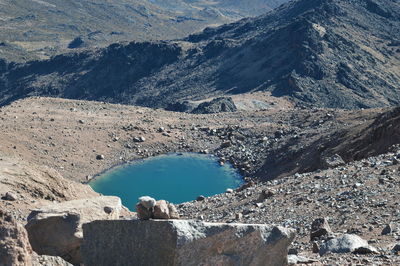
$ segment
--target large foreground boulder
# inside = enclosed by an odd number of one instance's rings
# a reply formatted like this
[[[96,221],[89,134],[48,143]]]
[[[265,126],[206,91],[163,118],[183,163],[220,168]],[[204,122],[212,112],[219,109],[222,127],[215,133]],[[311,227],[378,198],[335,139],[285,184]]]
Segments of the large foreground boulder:
[[[118,220],[114,221],[96,221],[83,225],[84,241],[81,250],[85,266],[128,265],[150,265],[154,266],[161,265],[165,266],[180,265],[264,265],[287,265],[287,258],[288,248],[295,235],[294,230],[268,225],[211,223],[188,220],[149,220],[145,221],[135,220]]]
[[[28,218],[28,222],[26,226],[28,233],[30,242],[34,251],[41,255],[60,256],[65,260],[73,264],[78,264],[82,262],[80,251],[80,247],[82,242],[82,225],[89,222],[97,220],[105,220],[118,219],[122,210],[123,210],[120,198],[108,196],[101,196],[93,198],[80,200],[67,201],[62,203],[49,205],[37,210],[32,211]]]

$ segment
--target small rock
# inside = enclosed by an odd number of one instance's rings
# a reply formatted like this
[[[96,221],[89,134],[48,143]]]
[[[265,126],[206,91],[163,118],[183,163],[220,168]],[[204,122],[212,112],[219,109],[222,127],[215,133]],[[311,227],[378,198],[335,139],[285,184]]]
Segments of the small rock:
[[[139,198],[139,203],[137,204],[140,204],[147,209],[152,209],[156,204],[156,200],[154,198],[147,196],[143,196]]]
[[[226,188],[226,193],[233,193],[234,192],[233,189],[228,188],[227,190]]]
[[[396,253],[400,253],[400,243],[398,243],[394,245],[392,249],[392,251]]]
[[[174,204],[170,203],[168,203],[169,215],[170,217],[168,218],[173,219],[179,219],[180,217],[180,216]]]
[[[153,212],[152,214],[152,209],[149,209],[143,206],[143,205],[139,203],[135,205],[137,206],[136,207],[137,215],[140,220],[150,220],[148,219],[152,218]]]
[[[326,218],[319,218],[314,220],[311,226],[310,240],[313,240],[317,238],[325,235],[329,235],[333,234],[333,233],[330,227]]]
[[[319,253],[320,247],[318,243],[319,242],[313,241],[312,244],[312,252],[315,253]]]
[[[143,142],[147,139],[145,137],[141,136],[142,137],[137,137],[133,138],[133,141],[136,142]]]
[[[10,191],[8,192],[7,192],[3,198],[5,200],[12,201],[16,201],[18,198],[16,194]]]
[[[109,206],[106,206],[105,205],[104,210],[107,214],[111,214],[114,210],[113,208]]]
[[[259,196],[258,201],[261,202],[262,202],[271,197],[275,194],[275,192],[271,190],[262,190],[262,191]]]
[[[318,262],[318,260],[312,259],[297,255],[291,254],[289,255],[288,256],[288,265],[305,264],[310,264]]]
[[[168,203],[164,200],[160,200],[158,201],[157,201],[154,207],[153,216],[154,219],[169,219],[170,215],[169,214],[169,210]]]
[[[227,148],[231,146],[231,142],[229,141],[225,142],[223,142],[220,146],[220,148],[224,149],[222,148]]]
[[[201,201],[205,200],[205,197],[202,195],[201,195],[197,197],[196,200],[197,201]]]
[[[387,224],[383,230],[382,229],[381,235],[387,235],[392,233],[393,231],[392,224]]]
[[[97,161],[98,160],[102,160],[105,159],[105,156],[102,154],[100,154],[96,156]]]

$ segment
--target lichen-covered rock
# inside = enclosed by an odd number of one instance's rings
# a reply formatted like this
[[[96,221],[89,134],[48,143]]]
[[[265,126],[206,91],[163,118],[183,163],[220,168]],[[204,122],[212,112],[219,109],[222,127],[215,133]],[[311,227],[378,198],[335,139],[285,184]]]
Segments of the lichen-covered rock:
[[[73,264],[78,264],[82,262],[81,258],[80,249],[82,241],[82,224],[97,220],[103,220],[118,219],[122,210],[121,198],[108,196],[101,196],[99,197],[80,200],[68,201],[61,203],[45,206],[40,209],[32,211],[28,218],[28,222],[26,226],[28,233],[30,242],[34,251],[41,255],[59,256]]]
[[[294,230],[268,225],[244,224],[209,223],[190,220],[151,220],[147,221],[133,220],[120,220],[116,221],[94,221],[83,226],[84,236],[84,242],[81,249],[85,266],[98,265],[131,265],[133,261],[137,265],[168,265],[183,265],[187,266],[194,265],[287,265],[287,258],[288,248],[295,235]]]
[[[16,221],[13,217],[1,210],[0,211],[0,266],[25,266],[32,265],[32,256],[33,252],[29,242],[27,233],[24,227]]]

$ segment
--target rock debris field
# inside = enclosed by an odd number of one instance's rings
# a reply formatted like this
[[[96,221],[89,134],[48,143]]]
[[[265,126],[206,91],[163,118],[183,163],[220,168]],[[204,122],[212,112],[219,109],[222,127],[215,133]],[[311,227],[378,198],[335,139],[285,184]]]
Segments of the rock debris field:
[[[207,198],[199,195],[198,199],[175,206],[181,219],[192,219],[208,222],[247,223],[264,223],[294,228],[298,233],[289,251],[289,263],[307,263],[317,265],[400,265],[399,249],[400,235],[399,187],[400,147],[394,145],[398,140],[398,110],[389,108],[350,111],[329,109],[295,109],[290,106],[274,105],[270,109],[256,110],[239,110],[233,113],[201,114],[179,113],[147,108],[94,102],[43,98],[28,98],[0,108],[0,186],[0,208],[8,211],[19,223],[26,224],[30,210],[47,205],[66,201],[93,198],[98,195],[86,183],[97,174],[111,167],[132,160],[172,152],[194,152],[207,153],[217,156],[221,163],[230,162],[243,174],[247,183],[238,189],[228,189],[226,193]],[[126,211],[122,218],[131,219],[137,215]],[[242,96],[250,99],[256,95],[249,94]],[[319,237],[310,239],[311,231]]]

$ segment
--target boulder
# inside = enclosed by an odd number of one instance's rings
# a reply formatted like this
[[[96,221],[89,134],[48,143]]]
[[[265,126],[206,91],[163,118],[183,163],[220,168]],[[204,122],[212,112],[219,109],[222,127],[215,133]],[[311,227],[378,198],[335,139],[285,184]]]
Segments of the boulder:
[[[143,206],[143,205],[139,203],[137,204],[136,205],[136,210],[138,218],[142,220],[148,220],[152,218],[153,214],[153,209],[149,209]]]
[[[168,203],[169,215],[169,219],[179,219],[180,217],[179,213],[178,213],[177,209],[174,204],[170,203]]]
[[[287,255],[289,246],[295,236],[295,230],[270,225],[211,223],[189,220],[150,220],[146,221],[134,220],[118,220],[116,221],[96,221],[83,225],[84,241],[81,250],[83,255],[84,265],[89,266],[94,265],[98,266],[107,265],[131,265],[133,261],[137,265],[188,265],[261,265],[265,266],[272,265],[287,265]]]
[[[354,234],[344,234],[344,235],[331,239],[323,243],[320,248],[319,253],[321,256],[329,252],[334,253],[351,253],[349,252],[362,254],[371,253],[377,253],[377,250],[373,247],[369,245],[367,241]]]
[[[82,242],[82,224],[96,220],[103,220],[118,219],[123,209],[120,198],[109,196],[102,196],[94,198],[68,201],[61,203],[45,206],[40,209],[32,211],[28,218],[28,222],[26,226],[28,233],[30,242],[34,251],[41,255],[60,256],[65,260],[73,264],[78,264],[82,262],[80,252],[80,246]]]
[[[153,218],[156,219],[169,219],[169,210],[168,203],[164,200],[159,200],[158,202],[157,200],[155,207],[154,205],[154,209]]]
[[[156,204],[156,200],[155,199],[148,196],[143,196],[139,198],[139,204],[140,204],[144,207],[148,209],[149,209],[153,208]]]
[[[28,235],[24,227],[20,224],[10,215],[1,210],[0,211],[0,266],[19,266],[32,265],[32,258],[33,252],[31,246],[29,242]]]

